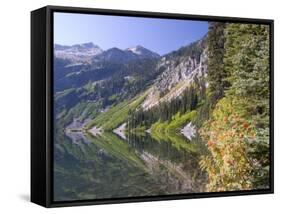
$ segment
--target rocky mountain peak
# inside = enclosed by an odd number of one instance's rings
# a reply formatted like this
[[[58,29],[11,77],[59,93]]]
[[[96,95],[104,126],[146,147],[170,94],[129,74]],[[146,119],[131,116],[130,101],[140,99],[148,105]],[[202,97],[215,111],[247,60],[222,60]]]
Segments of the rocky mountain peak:
[[[160,55],[140,45],[137,45],[137,46],[129,48],[128,48],[124,51],[128,51],[133,53],[144,58],[159,58],[160,56]]]
[[[88,43],[78,44],[77,44],[69,46],[56,44],[54,46],[54,51],[55,57],[63,59],[67,59],[74,63],[75,62],[89,62],[91,59],[93,57],[103,52],[103,51],[100,47],[96,45],[91,42]]]

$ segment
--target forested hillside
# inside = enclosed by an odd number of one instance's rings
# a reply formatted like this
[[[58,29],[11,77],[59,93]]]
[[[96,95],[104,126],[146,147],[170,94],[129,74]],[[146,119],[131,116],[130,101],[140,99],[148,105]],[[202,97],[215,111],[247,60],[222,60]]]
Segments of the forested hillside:
[[[264,25],[242,24],[211,24],[209,34],[209,57],[209,61],[208,65],[209,73],[208,77],[210,84],[210,96],[213,97],[214,102],[210,119],[206,122],[200,130],[201,135],[207,144],[210,154],[202,158],[201,167],[208,172],[209,178],[208,191],[225,191],[247,189],[268,188],[269,182],[269,27]],[[221,44],[218,44],[217,35],[221,35]],[[219,53],[220,59],[219,61],[215,56]]]

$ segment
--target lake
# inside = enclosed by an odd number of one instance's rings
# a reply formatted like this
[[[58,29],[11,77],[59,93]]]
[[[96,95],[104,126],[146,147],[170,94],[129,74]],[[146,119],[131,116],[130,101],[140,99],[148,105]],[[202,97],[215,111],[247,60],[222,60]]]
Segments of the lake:
[[[126,135],[126,140],[116,134],[111,132],[104,132],[94,137],[90,133],[79,131],[73,131],[64,134],[59,143],[55,143],[54,150],[54,200],[78,200],[95,199],[118,198],[144,196],[149,196],[203,192],[206,181],[206,176],[199,166],[200,157],[205,151],[205,145],[196,137],[190,140],[179,134],[175,134],[168,136],[153,136],[149,133],[143,133]]]

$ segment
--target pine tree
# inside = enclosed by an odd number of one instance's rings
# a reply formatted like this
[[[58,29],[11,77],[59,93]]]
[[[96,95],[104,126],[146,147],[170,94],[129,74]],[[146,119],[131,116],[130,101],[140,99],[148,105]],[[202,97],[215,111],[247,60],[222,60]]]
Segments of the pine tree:
[[[231,86],[226,92],[228,96],[241,97],[246,99],[245,105],[242,110],[246,111],[245,114],[247,114],[253,119],[257,120],[259,127],[268,127],[269,123],[268,117],[269,115],[269,27],[266,25],[242,24],[229,24],[226,29],[226,33],[227,39],[225,45],[225,49],[226,49],[224,62],[225,66],[225,71],[230,74],[228,80],[231,84]]]
[[[210,93],[210,97],[213,103],[217,102],[216,101],[224,96],[224,91],[229,85],[228,81],[227,80],[227,76],[228,76],[224,69],[224,58],[225,48],[224,50],[225,38],[224,33],[226,24],[225,23],[217,22],[210,22],[209,25],[208,37],[207,41],[208,45],[208,79],[211,95]]]
[[[202,159],[201,166],[208,172],[210,181],[207,187],[211,191],[268,188],[269,182],[269,64],[269,27],[265,25],[245,24],[238,24],[227,24],[224,29],[224,57],[223,55],[224,74],[228,74],[222,79],[229,84],[224,90],[224,98],[220,99],[215,106],[210,120],[201,128],[200,132],[207,142],[208,148],[211,154]],[[211,73],[211,80],[215,79],[214,73]],[[226,152],[229,148],[230,152]]]

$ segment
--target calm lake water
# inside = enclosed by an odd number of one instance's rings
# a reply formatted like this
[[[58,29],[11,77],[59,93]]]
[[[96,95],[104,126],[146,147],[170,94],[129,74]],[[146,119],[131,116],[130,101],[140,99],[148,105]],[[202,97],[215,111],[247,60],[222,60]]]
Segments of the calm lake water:
[[[206,177],[199,167],[199,161],[204,149],[201,141],[196,138],[190,141],[180,135],[167,136],[160,138],[152,138],[149,133],[143,133],[140,135],[134,135],[126,136],[126,140],[113,133],[104,133],[100,136],[94,137],[89,134],[80,132],[71,132],[66,135],[60,140],[61,144],[55,144],[54,155],[54,200],[74,200],[97,199],[160,195],[203,192],[206,180]]]

